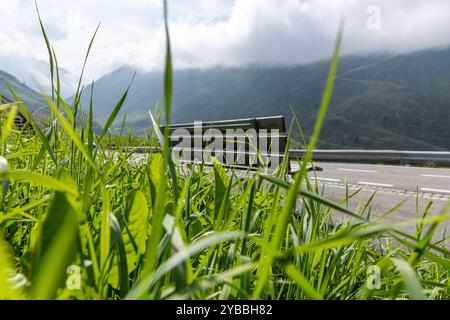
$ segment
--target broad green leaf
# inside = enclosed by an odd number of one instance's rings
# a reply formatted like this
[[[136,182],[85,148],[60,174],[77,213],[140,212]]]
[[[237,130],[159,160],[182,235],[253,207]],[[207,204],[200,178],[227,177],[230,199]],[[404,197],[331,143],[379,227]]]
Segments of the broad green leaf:
[[[148,234],[149,220],[149,215],[148,204],[145,196],[142,191],[136,191],[130,195],[129,200],[131,207],[128,213],[125,213],[126,225],[122,230],[124,244],[127,255],[128,268],[129,272],[134,270],[139,259],[139,256],[145,254]]]
[[[40,230],[39,236],[35,248],[35,258],[33,264],[33,269],[31,283],[31,295],[33,299],[52,299],[56,298],[57,290],[64,287],[67,274],[66,269],[73,261],[76,253],[78,230],[77,211],[79,211],[79,205],[69,195],[56,191]]]
[[[165,162],[163,157],[159,156],[152,159],[151,163],[156,163],[155,168],[151,168],[150,172],[155,174],[155,180],[151,175],[149,179],[152,179],[154,191],[154,198],[152,198],[152,208],[151,227],[150,236],[148,239],[148,243],[146,247],[145,262],[143,269],[143,278],[151,274],[152,274],[157,265],[158,257],[158,248],[164,231],[163,228],[163,220],[166,213],[166,208],[168,201],[168,196],[167,192],[168,188],[167,177],[165,167],[166,162]]]
[[[16,272],[15,267],[13,261],[13,255],[8,245],[0,238],[0,296],[0,300],[9,300],[24,299],[25,295],[23,291],[23,287],[13,281],[19,276]]]

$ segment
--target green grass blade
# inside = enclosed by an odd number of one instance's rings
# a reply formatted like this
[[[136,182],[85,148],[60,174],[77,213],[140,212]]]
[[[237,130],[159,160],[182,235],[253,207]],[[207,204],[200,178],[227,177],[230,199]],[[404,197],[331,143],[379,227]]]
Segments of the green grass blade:
[[[127,258],[124,241],[123,242],[122,232],[119,224],[116,218],[113,214],[110,214],[111,232],[113,237],[118,259],[119,277],[120,293],[122,297],[126,296],[129,290],[128,267]]]
[[[415,272],[411,266],[405,260],[398,258],[391,258],[391,260],[399,272],[401,276],[412,299],[419,300],[427,300],[427,298],[423,291],[422,285],[420,283]]]
[[[12,170],[1,174],[0,177],[8,178],[13,181],[22,182],[28,182],[37,185],[45,187],[51,190],[68,193],[77,196],[78,192],[75,186],[51,177],[38,174],[30,171],[16,170]]]
[[[56,116],[59,122],[63,127],[65,129],[66,133],[74,144],[83,155],[95,171],[97,171],[97,167],[93,160],[89,154],[76,129],[72,128],[70,124],[56,107],[52,101],[46,97],[45,97],[51,108],[53,112]]]
[[[107,120],[104,126],[101,134],[99,138],[100,142],[108,132],[110,128],[117,116],[123,105],[124,104],[130,89],[136,73],[134,73],[133,77],[130,83],[125,92],[120,99],[114,108]]]
[[[54,90],[55,92],[54,83],[54,69],[55,67],[53,58],[53,54],[50,42],[47,35],[44,25],[42,21],[37,3],[37,1],[35,0],[35,6],[40,26],[42,34],[44,38],[46,45],[48,53],[49,61],[50,73],[51,79],[50,77],[52,92],[52,99],[54,102]]]
[[[166,40],[166,57],[165,62],[164,85],[164,92],[165,114],[165,121],[166,127],[170,122],[170,118],[172,98],[173,89],[172,68],[172,58],[170,38],[168,20],[168,9],[167,2],[168,1],[164,0],[164,25]]]
[[[303,291],[309,298],[316,300],[323,300],[323,298],[321,294],[314,288],[300,271],[294,265],[290,264],[289,264],[284,267],[284,269],[285,273],[293,280],[296,282],[296,283]]]
[[[253,295],[255,299],[259,298],[266,285],[269,275],[272,260],[270,252],[277,252],[280,248],[287,229],[288,222],[296,206],[296,202],[302,179],[306,174],[306,167],[312,157],[312,153],[318,141],[332,93],[340,55],[340,51],[342,40],[343,31],[341,25],[328,77],[324,95],[322,101],[316,121],[314,132],[308,150],[305,155],[301,169],[294,177],[294,182],[289,189],[286,198],[284,206],[276,224],[274,234],[272,239],[268,239],[270,241],[269,257],[263,255],[260,262],[262,266],[260,270],[259,278]],[[271,237],[270,234],[266,236]]]
[[[7,83],[8,88],[10,92],[13,96],[16,101],[16,103],[19,108],[29,124],[30,124],[34,131],[45,147],[46,148],[56,166],[57,162],[55,156],[49,143],[42,131],[33,118],[26,107],[22,103],[17,95],[10,85],[10,84]]]
[[[241,232],[221,232],[217,233],[213,233],[205,237],[182,250],[179,251],[169,259],[162,264],[160,266],[155,272],[142,279],[136,287],[130,291],[130,293],[126,298],[132,300],[145,298],[146,293],[154,283],[168,272],[172,270],[177,266],[185,261],[190,257],[202,251],[220,243],[237,239],[244,237],[246,235]]]

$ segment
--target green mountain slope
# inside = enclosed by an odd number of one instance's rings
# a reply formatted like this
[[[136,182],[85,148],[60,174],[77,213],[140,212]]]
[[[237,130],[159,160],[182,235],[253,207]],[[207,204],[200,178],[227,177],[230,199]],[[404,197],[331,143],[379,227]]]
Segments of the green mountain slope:
[[[450,150],[450,49],[444,50],[431,50],[396,56],[381,55],[364,57],[356,56],[344,57],[341,62],[333,98],[322,136],[322,148],[351,148],[429,150]],[[312,65],[232,68],[196,69],[176,71],[174,75],[174,93],[172,122],[185,122],[197,120],[214,120],[284,114],[289,121],[292,117],[290,105],[296,113],[306,134],[310,134],[321,98],[328,69],[328,62],[319,62]],[[156,102],[161,100],[162,86],[162,72],[137,73],[122,114],[127,114],[127,124],[138,134],[151,125],[146,111],[154,108]],[[95,85],[94,96],[95,116],[103,122],[132,78],[133,71],[129,68],[124,67],[102,78]],[[87,95],[83,100],[86,107],[88,99]],[[91,92],[89,87],[84,92]]]
[[[29,110],[30,112],[40,114],[46,114],[48,107],[45,101],[42,97],[42,95],[26,86],[13,76],[7,73],[0,70],[0,95],[1,95],[10,101],[14,101],[14,99],[8,88],[7,83],[11,86],[20,99]]]

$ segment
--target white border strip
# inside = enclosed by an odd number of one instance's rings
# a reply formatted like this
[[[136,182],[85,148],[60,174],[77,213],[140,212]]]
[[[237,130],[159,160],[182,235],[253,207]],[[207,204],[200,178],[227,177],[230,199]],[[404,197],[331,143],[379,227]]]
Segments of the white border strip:
[[[378,171],[371,170],[355,169],[354,169],[339,168],[335,170],[340,171],[355,172],[368,173],[375,173]]]
[[[376,183],[370,182],[360,181],[359,183],[358,181],[358,184],[362,185],[375,186],[380,187],[384,187],[391,188],[395,186],[391,184],[389,184]]]
[[[450,179],[450,176],[442,175],[425,174],[424,174],[421,174],[422,177],[426,177],[441,178],[445,178]]]
[[[450,194],[450,190],[441,189],[425,188],[421,188],[421,191],[435,193],[445,193]]]
[[[341,180],[339,179],[328,178],[316,177],[317,178],[311,177],[310,180],[312,180],[316,179],[318,181],[336,182],[341,182]]]

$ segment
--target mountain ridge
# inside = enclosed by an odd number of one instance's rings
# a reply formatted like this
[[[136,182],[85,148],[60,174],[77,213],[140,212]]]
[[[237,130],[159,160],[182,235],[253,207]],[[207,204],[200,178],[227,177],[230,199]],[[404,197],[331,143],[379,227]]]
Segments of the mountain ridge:
[[[411,150],[450,150],[450,70],[450,48],[420,51],[408,54],[396,55],[348,56],[341,59],[332,100],[322,134],[321,148],[336,148],[398,149]],[[248,66],[244,67],[176,70],[174,74],[174,90],[171,122],[190,122],[196,120],[214,120],[275,115],[281,114],[287,117],[287,124],[292,119],[291,106],[298,117],[305,133],[308,137],[312,131],[318,107],[320,103],[328,71],[329,61],[321,61],[308,65],[286,66]],[[127,113],[126,124],[136,132],[141,134],[151,126],[147,113],[162,97],[163,72],[142,73],[138,71],[117,124],[121,119]],[[94,114],[100,120],[104,120],[119,99],[131,80],[134,70],[128,67],[123,67],[96,81],[94,89]],[[86,87],[82,102],[86,107],[91,87]]]
[[[47,113],[48,106],[42,95],[35,91],[29,87],[24,83],[14,76],[4,71],[0,70],[0,94],[5,98],[10,101],[15,101],[15,100],[8,87],[7,84],[9,84],[21,101],[28,109],[32,113],[34,113],[42,115]]]

